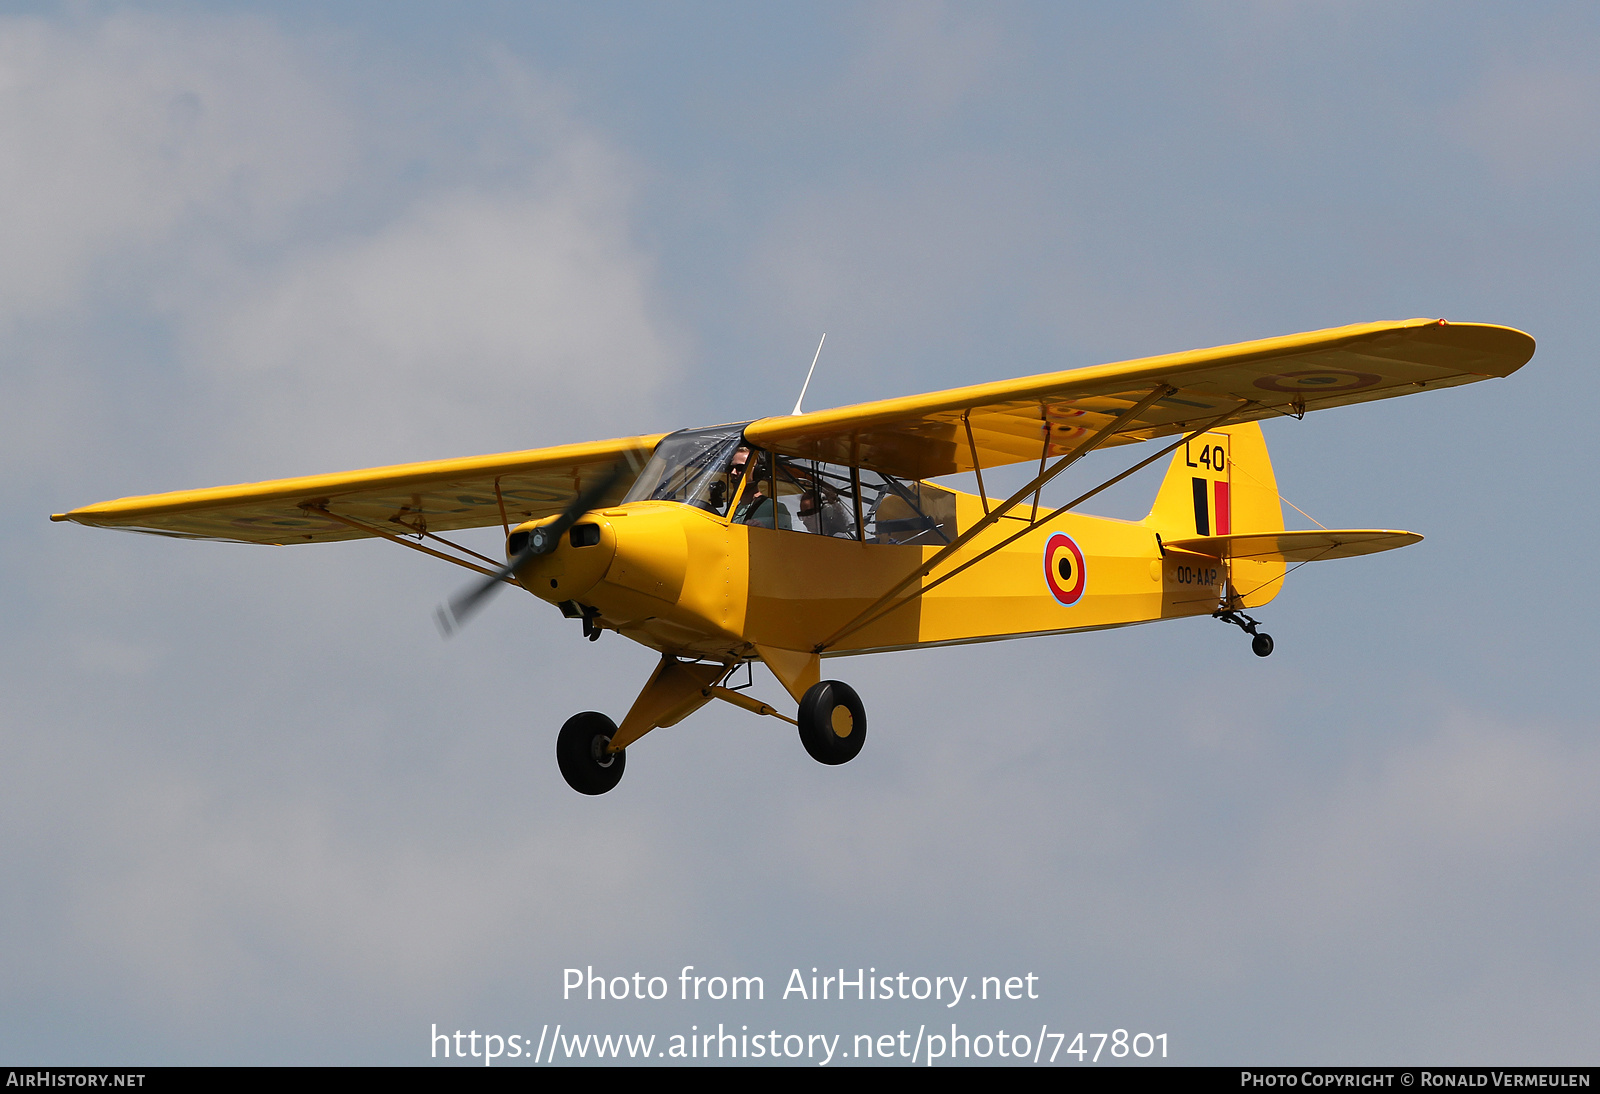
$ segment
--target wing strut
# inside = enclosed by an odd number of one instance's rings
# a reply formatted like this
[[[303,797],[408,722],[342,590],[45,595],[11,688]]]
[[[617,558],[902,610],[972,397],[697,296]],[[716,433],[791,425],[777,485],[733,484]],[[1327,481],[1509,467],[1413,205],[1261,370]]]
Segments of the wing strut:
[[[496,476],[494,483],[495,493],[505,535],[509,539],[510,533],[508,516],[501,487],[501,476]]]
[[[1018,505],[1030,494],[1035,493],[1068,467],[1113,436],[1121,428],[1138,417],[1158,400],[1172,394],[1178,389],[1160,383],[1133,405],[1102,427],[1083,443],[1051,465],[1004,502],[1000,504],[908,575],[866,609],[813,649],[819,654],[842,638],[863,626],[884,605],[891,601],[919,578],[927,576],[934,568]],[[1234,414],[1240,408],[1234,408],[1227,413]]]
[[[985,514],[989,513],[990,509],[982,476],[981,463],[977,451],[973,432],[970,421],[970,411],[964,411],[961,419],[965,428],[982,506]],[[858,518],[858,528],[860,523]]]
[[[1021,529],[897,602],[880,608],[918,576],[926,576],[956,549],[970,539],[971,535],[964,535],[933,557],[908,579],[856,617],[814,650],[820,654],[829,646],[923,595],[1024,536],[1154,462],[1168,455],[1182,445],[1221,425],[1252,404],[1248,401],[1243,402],[1062,506],[1030,522]],[[1030,483],[995,511],[995,516],[1001,515],[1035,487]],[[1074,458],[1100,441],[1103,430],[1069,458]],[[975,533],[990,522],[986,518],[973,526],[968,533]],[[1051,467],[1052,478],[1059,469]]]
[[[495,572],[489,569],[413,542],[400,535],[374,525],[333,512],[325,504],[307,503],[302,508],[360,531],[386,538],[401,545],[488,576],[494,576]],[[485,557],[425,531],[421,531],[417,534],[438,540],[459,551],[487,561]]]
[[[1035,480],[1037,484],[1035,488],[1029,521],[1033,524],[1037,519],[1039,503],[1044,483],[1043,474],[1049,449],[1050,425],[1048,407],[1042,402],[1039,407],[1043,426],[1043,436],[1039,466],[1039,477]],[[1167,388],[1166,394],[1174,394],[1176,389]]]

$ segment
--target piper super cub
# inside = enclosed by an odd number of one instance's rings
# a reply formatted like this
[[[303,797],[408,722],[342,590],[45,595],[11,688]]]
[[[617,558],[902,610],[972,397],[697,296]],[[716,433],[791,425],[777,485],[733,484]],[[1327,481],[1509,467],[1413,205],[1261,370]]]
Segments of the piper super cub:
[[[822,764],[842,764],[860,752],[866,733],[865,707],[850,685],[820,678],[822,658],[1105,628],[1207,614],[1245,630],[1257,655],[1269,656],[1274,643],[1249,613],[1275,598],[1290,564],[1377,552],[1419,542],[1421,535],[1397,530],[1284,530],[1280,498],[1258,421],[1506,376],[1532,358],[1534,339],[1510,327],[1416,319],[1355,325],[806,413],[648,436],[121,499],[53,515],[51,519],[180,537],[281,545],[379,537],[479,571],[485,579],[439,610],[447,633],[503,584],[517,584],[577,622],[591,641],[608,629],[661,652],[660,662],[619,725],[602,713],[580,712],[561,727],[555,749],[565,780],[581,794],[603,794],[619,782],[629,747],[654,728],[673,726],[714,698],[795,724],[805,749]],[[1053,509],[1040,506],[1041,489],[1091,450],[1162,439],[1168,443],[1127,469]],[[1105,488],[1170,454],[1169,468],[1148,516],[1138,523],[1083,515],[1075,510]],[[760,659],[799,705],[794,718],[746,694],[734,674]],[[455,545],[440,533],[499,523],[505,534],[505,564]],[[1007,498],[990,497],[983,472],[1016,463],[1037,464],[1033,479]],[[972,472],[977,494],[950,489],[933,480]]]

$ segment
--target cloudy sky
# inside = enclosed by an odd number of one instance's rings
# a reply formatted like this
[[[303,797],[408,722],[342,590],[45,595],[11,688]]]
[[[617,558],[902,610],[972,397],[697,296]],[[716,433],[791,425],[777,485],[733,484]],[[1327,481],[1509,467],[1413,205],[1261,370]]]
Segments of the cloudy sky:
[[[541,1027],[670,1035],[722,1023],[850,1037],[938,1027],[1167,1034],[1171,1059],[1186,1063],[1595,1062],[1600,1008],[1600,744],[1595,731],[1594,474],[1578,455],[1595,357],[1600,245],[1600,13],[1583,3],[937,4],[10,4],[0,22],[0,479],[9,526],[0,543],[0,1058],[11,1063],[426,1062],[431,1026],[538,1037]],[[821,332],[829,337],[807,404],[818,407],[1361,321],[1415,316],[1508,323],[1537,337],[1538,355],[1512,379],[1265,425],[1285,497],[1326,525],[1414,528],[1429,538],[1407,551],[1301,570],[1263,616],[1278,643],[1269,661],[1213,621],[833,662],[870,710],[872,740],[847,768],[822,769],[782,725],[715,708],[642,741],[617,792],[592,800],[568,791],[553,763],[554,732],[576,710],[624,712],[655,658],[611,634],[592,646],[549,608],[507,595],[449,644],[429,620],[458,572],[377,542],[280,549],[161,540],[47,523],[48,513],[121,495],[569,442],[786,412]],[[1037,1001],[826,1005],[778,998],[792,968],[1038,978]],[[563,969],[673,977],[684,967],[766,978],[761,1004],[563,1002]],[[1140,517],[1157,485],[1154,471],[1105,501],[1107,515]]]

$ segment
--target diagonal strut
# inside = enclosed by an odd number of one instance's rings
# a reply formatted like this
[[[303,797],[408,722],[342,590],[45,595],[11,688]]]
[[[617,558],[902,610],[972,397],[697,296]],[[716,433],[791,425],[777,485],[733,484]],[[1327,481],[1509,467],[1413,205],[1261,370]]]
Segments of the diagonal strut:
[[[863,621],[974,538],[1071,465],[1103,443],[1160,399],[1172,394],[1178,389],[1160,383],[1140,400],[1102,427],[1082,444],[1051,465],[1009,498],[991,511],[929,559],[925,561],[871,605],[814,648],[814,652],[822,652],[847,634],[859,628]]]

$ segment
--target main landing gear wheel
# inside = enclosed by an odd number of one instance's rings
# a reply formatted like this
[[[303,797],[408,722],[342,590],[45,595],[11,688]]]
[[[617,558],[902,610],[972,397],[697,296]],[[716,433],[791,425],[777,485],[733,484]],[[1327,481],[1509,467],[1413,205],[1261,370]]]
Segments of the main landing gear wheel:
[[[1255,635],[1252,640],[1252,651],[1259,657],[1268,657],[1273,651],[1274,645],[1272,637],[1266,633],[1262,632]]]
[[[610,791],[621,779],[625,765],[625,751],[609,753],[605,750],[618,728],[606,715],[596,712],[583,712],[568,719],[559,732],[556,747],[557,760],[563,777],[574,790],[587,795],[599,795]]]
[[[852,759],[861,751],[866,734],[866,720],[864,707],[858,695],[849,685],[836,681],[821,681],[806,691],[800,704],[798,721],[800,738],[807,752],[818,762],[829,765],[841,765]]]

